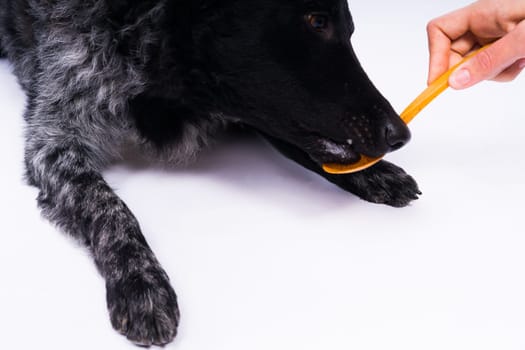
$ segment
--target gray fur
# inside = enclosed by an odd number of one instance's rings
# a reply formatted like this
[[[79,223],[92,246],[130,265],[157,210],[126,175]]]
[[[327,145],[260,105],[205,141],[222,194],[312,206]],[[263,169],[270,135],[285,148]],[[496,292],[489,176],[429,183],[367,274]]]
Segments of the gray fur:
[[[38,201],[44,215],[63,230],[84,243],[90,250],[98,267],[106,281],[109,309],[113,326],[133,341],[140,345],[165,344],[175,337],[179,316],[175,294],[165,273],[144,239],[137,220],[122,201],[105,182],[100,173],[109,162],[119,156],[118,151],[123,143],[133,139],[145,144],[136,133],[127,114],[129,98],[144,91],[145,79],[142,63],[115,53],[114,33],[91,22],[104,7],[104,1],[93,2],[95,6],[87,11],[81,11],[82,2],[56,1],[51,5],[47,2],[31,1],[32,13],[38,16],[33,20],[39,23],[32,34],[39,45],[22,52],[10,48],[9,36],[3,36],[2,46],[6,47],[20,83],[28,93],[25,161],[28,181],[40,189]],[[184,133],[181,146],[175,148],[191,155],[195,153],[194,145],[198,145],[196,131],[190,125]],[[161,1],[129,27],[121,28],[122,32],[133,31],[144,22],[156,20],[165,3]],[[144,46],[151,45],[155,40],[152,34],[145,31],[139,40]],[[74,29],[79,24],[70,22],[74,19],[90,30],[80,33]],[[178,153],[177,158],[186,159],[186,155]],[[39,6],[46,6],[45,10],[39,10]]]

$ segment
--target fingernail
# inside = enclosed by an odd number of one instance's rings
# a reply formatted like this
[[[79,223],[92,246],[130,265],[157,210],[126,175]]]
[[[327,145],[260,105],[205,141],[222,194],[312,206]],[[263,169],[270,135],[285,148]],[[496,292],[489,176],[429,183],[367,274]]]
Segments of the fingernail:
[[[470,72],[466,69],[459,69],[451,75],[449,81],[451,86],[454,87],[463,87],[467,85],[470,82],[471,78]]]

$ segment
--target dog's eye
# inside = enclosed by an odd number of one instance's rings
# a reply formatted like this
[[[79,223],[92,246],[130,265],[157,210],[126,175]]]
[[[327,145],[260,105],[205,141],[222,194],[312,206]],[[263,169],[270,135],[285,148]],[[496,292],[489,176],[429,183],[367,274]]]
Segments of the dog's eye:
[[[318,31],[322,31],[326,29],[327,29],[329,23],[329,19],[328,15],[324,14],[319,14],[313,13],[315,14],[309,14],[307,17],[308,24],[315,30]]]

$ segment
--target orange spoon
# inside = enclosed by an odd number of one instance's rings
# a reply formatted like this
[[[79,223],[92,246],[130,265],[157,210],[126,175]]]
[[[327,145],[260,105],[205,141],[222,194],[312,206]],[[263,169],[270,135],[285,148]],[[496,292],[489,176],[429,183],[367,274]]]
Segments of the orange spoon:
[[[490,46],[489,44],[466,56],[465,58],[442,75],[431,84],[400,114],[400,118],[407,124],[411,122],[418,113],[449,86],[448,81],[450,76],[455,70],[459,66],[481,51]],[[357,172],[365,169],[380,161],[382,157],[373,158],[363,155],[362,154],[360,160],[355,163],[346,165],[344,164],[323,164],[323,170],[328,173],[335,174],[345,174]]]

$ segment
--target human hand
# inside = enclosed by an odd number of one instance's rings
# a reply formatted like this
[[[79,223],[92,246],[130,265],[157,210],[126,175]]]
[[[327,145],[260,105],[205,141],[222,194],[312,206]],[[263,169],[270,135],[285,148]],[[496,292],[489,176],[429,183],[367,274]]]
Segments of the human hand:
[[[431,21],[427,26],[430,56],[428,79],[429,84],[451,67],[456,64],[470,52],[480,46],[493,42],[492,46],[484,50],[456,69],[449,79],[449,84],[452,88],[461,89],[469,87],[483,80],[508,81],[513,80],[525,67],[525,0],[480,0],[472,4]]]

